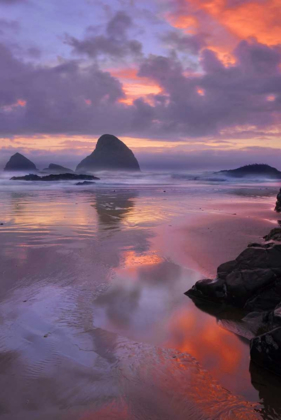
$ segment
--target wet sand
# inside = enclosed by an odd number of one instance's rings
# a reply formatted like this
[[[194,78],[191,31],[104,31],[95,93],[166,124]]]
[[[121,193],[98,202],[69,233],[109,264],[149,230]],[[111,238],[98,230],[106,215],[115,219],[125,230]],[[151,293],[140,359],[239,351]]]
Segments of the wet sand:
[[[249,368],[249,343],[222,327],[215,317],[196,307],[184,293],[200,278],[213,275],[218,264],[236,257],[249,242],[257,242],[278,220],[273,210],[276,186],[227,188],[194,185],[186,188],[169,187],[133,188],[98,188],[50,190],[1,191],[0,240],[0,387],[0,418],[7,419],[137,419],[231,419],[280,418],[278,395],[281,383],[254,367]]]

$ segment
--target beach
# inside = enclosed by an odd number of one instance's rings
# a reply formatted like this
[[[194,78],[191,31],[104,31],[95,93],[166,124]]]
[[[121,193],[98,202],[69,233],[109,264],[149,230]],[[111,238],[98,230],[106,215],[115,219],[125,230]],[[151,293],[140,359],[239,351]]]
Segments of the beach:
[[[249,363],[249,342],[231,331],[219,318],[196,306],[184,293],[200,278],[214,278],[218,264],[235,258],[251,242],[258,242],[277,224],[278,216],[273,210],[280,184],[271,182],[224,182],[181,176],[150,174],[131,179],[128,175],[87,186],[76,186],[72,183],[52,183],[42,186],[37,183],[13,182],[0,174],[1,213],[0,218],[0,276],[0,380],[2,392],[0,398],[0,418],[12,420],[39,419],[77,419],[82,420],[103,419],[279,419],[281,414],[281,405],[278,401],[279,382]]]

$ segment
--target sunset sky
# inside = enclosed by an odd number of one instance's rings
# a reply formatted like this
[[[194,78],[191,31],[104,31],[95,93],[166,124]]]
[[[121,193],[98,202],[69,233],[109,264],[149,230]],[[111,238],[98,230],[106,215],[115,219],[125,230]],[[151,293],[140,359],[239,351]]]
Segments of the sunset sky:
[[[18,150],[33,159],[38,166],[53,162],[74,166],[94,149],[97,138],[104,133],[116,134],[134,151],[143,168],[226,168],[248,163],[262,162],[271,164],[281,169],[281,5],[280,0],[93,0],[0,0],[0,169],[11,155]]]

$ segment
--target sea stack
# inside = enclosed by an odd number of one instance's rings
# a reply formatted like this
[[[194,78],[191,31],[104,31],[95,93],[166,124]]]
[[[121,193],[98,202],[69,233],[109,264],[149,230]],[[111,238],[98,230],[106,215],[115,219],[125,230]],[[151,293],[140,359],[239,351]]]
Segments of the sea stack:
[[[13,155],[7,163],[4,169],[6,171],[37,171],[37,169],[34,163],[20,153],[17,153]]]
[[[65,173],[71,173],[74,171],[72,170],[64,167],[60,165],[54,164],[51,163],[48,167],[49,168],[45,168],[44,171],[45,172],[60,174]]]
[[[87,157],[77,166],[76,171],[94,171],[109,170],[132,171],[140,171],[140,167],[138,162],[132,151],[126,146],[123,142],[113,135],[106,134],[101,136],[98,140],[96,147],[92,154]]]

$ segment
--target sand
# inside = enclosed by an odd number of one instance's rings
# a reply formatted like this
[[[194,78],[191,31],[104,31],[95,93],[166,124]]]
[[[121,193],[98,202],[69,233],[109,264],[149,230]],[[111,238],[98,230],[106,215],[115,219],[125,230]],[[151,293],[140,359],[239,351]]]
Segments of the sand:
[[[278,394],[278,384],[272,385],[270,403],[261,388],[268,385],[268,377],[259,378],[257,389],[250,382],[261,373],[249,368],[248,343],[222,327],[215,318],[200,310],[184,294],[198,279],[214,275],[217,265],[237,256],[249,242],[256,242],[274,226],[278,218],[273,212],[275,186],[259,187],[216,188],[196,185],[191,188],[164,187],[138,188],[86,188],[78,191],[71,188],[41,190],[1,191],[0,241],[0,323],[0,418],[12,420],[41,419],[187,419],[244,419],[267,418],[264,413],[281,412],[274,393]]]

